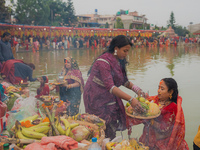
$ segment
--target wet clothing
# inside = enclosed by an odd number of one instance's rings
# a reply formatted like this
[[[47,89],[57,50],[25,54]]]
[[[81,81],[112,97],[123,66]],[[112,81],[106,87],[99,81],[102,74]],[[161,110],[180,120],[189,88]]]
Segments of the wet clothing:
[[[161,115],[153,120],[160,124],[157,126],[153,126],[143,120],[131,118],[127,116],[127,128],[129,129],[129,133],[130,135],[131,126],[136,125],[142,123],[144,123],[144,127],[142,136],[140,137],[139,141],[143,143],[147,146],[149,146],[149,149],[152,150],[189,150],[188,146],[185,140],[184,141],[185,133],[185,123],[183,111],[181,106],[182,102],[182,98],[179,96],[177,100],[177,104],[173,102],[168,105],[161,108]],[[158,104],[159,101],[158,96],[150,96],[147,100],[153,101]]]
[[[125,85],[128,81],[125,69],[122,69],[122,68],[118,60],[110,53],[104,53],[103,55],[99,56],[95,62],[94,63],[89,77],[84,88],[83,99],[84,99],[85,111],[90,114],[94,114],[94,115],[98,116],[106,121],[106,137],[108,137],[112,139],[116,136],[116,131],[119,130],[125,130],[126,128],[125,113],[124,106],[122,100],[111,93],[110,92],[114,86],[120,87],[118,86]]]
[[[32,68],[25,64],[24,63],[22,60],[10,59],[12,60],[7,60],[3,65],[1,73],[5,75],[6,76],[6,80],[11,83],[14,84],[19,84],[21,80],[25,81],[29,81],[28,80],[32,82],[37,80],[37,78],[33,78],[32,75],[33,71]]]
[[[14,59],[13,52],[12,54],[11,44],[9,42],[5,42],[1,40],[0,41],[0,62],[6,61],[10,59]]]

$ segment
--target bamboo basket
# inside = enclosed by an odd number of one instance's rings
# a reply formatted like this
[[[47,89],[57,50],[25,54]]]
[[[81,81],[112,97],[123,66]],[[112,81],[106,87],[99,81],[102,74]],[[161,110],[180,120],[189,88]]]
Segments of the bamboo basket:
[[[78,124],[85,126],[83,125],[90,126],[92,129],[97,130],[99,129],[99,127],[95,124],[93,124],[85,121],[73,120],[67,120],[71,123],[80,123]],[[103,141],[105,138],[105,133],[104,131],[105,127],[104,125],[101,129],[100,127],[100,135],[99,140],[98,138],[97,143],[101,146],[103,142]],[[84,147],[80,147],[72,150],[88,150],[88,149],[90,145],[88,145]],[[23,148],[19,147],[16,145],[15,144],[14,150],[24,150]]]

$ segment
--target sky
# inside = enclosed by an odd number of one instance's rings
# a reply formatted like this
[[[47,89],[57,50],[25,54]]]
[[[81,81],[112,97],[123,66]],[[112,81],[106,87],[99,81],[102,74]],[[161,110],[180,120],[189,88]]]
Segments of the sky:
[[[170,15],[172,11],[173,11],[175,19],[175,24],[180,25],[184,27],[187,27],[190,23],[191,22],[194,24],[199,24],[200,22],[200,0],[72,0],[75,11],[75,15],[91,14],[95,14],[95,9],[97,9],[99,15],[113,15],[117,13],[120,9],[125,10],[129,10],[129,12],[137,11],[139,15],[143,15],[144,14],[148,20],[147,23],[166,27],[167,23],[167,22],[170,18]],[[63,0],[66,1],[67,3],[67,0]]]

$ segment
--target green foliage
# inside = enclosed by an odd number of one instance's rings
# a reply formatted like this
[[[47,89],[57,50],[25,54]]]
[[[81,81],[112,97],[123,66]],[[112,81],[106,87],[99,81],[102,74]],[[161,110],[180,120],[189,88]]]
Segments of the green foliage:
[[[121,18],[117,17],[116,22],[116,28],[120,29],[124,29],[124,26],[122,21]]]
[[[160,28],[159,27],[155,25],[155,30],[160,30]]]
[[[129,29],[132,29],[132,22],[129,26]]]
[[[50,12],[49,5],[48,7],[49,1],[47,0],[17,0],[16,8],[15,13],[15,18],[17,19],[17,23],[22,24],[26,24],[43,25],[48,25],[48,17]]]
[[[10,7],[6,7],[5,4],[5,0],[0,0],[0,22],[5,23],[9,23],[10,22],[11,8]]]
[[[66,3],[61,0],[17,0],[15,14],[15,18],[17,19],[17,23],[22,24],[44,25],[48,25],[61,26],[65,25],[68,26],[72,26],[77,22],[77,18],[75,15],[75,13],[72,1],[70,0]]]
[[[166,30],[168,29],[162,26],[161,29],[162,30]]]
[[[178,36],[187,36],[185,35],[190,33],[189,32],[186,28],[185,26],[183,29],[183,27],[179,25],[180,26],[176,26],[174,30],[177,35],[178,33]]]
[[[148,24],[147,23],[147,28],[145,29],[149,30],[150,29],[150,25]]]
[[[175,21],[176,23],[175,19],[173,11],[172,11],[170,15],[170,20],[168,22],[168,27],[171,26],[173,30],[174,28],[175,30]]]
[[[109,28],[109,26],[108,22],[106,22],[105,27],[105,28]]]

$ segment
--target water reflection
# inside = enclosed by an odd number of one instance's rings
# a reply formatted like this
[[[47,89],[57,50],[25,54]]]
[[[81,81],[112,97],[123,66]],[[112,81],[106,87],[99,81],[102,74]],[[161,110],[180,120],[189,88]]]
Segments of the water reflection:
[[[85,72],[90,66],[96,57],[98,57],[101,53],[105,51],[104,49],[89,50],[85,50],[81,49],[82,50],[66,50],[68,51],[62,50],[42,51],[33,53],[31,52],[17,53],[15,58],[22,59],[26,62],[31,62],[35,64],[36,65],[36,69],[33,73],[37,76],[44,75],[48,75],[51,81],[59,72],[60,72],[63,66],[63,61],[65,57],[70,56],[74,58],[78,61],[80,68],[81,69]],[[172,77],[174,76],[174,69],[178,63],[182,63],[181,60],[182,57],[187,58],[188,56],[191,60],[192,58],[193,57],[199,59],[198,57],[200,54],[200,48],[195,46],[196,47],[182,47],[174,48],[176,47],[168,48],[153,48],[155,49],[150,48],[132,49],[129,51],[129,55],[128,60],[129,60],[129,64],[127,68],[130,74],[145,73],[143,72],[147,71],[148,67],[158,63],[163,64],[161,63],[166,63],[165,67],[169,69],[169,72]]]

